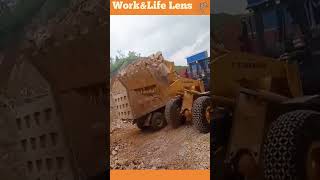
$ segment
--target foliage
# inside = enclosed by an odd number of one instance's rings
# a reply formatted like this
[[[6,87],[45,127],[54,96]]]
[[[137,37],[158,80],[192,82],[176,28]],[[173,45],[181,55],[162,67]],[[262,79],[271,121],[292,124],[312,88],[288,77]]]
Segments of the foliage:
[[[186,71],[184,70],[188,67],[186,66],[175,66],[176,73],[177,71],[178,73],[182,71],[182,70]]]
[[[129,51],[127,55],[120,51],[118,51],[116,56],[114,57],[110,57],[110,75],[112,76],[114,75],[129,64],[133,63],[136,59],[137,60],[140,56],[141,55],[133,51]]]

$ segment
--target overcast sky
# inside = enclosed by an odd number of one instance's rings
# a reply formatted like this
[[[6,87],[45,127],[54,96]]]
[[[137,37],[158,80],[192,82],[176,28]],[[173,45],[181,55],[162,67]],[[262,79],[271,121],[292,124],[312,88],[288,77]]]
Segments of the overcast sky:
[[[141,54],[141,56],[148,56],[160,50],[163,54],[164,58],[175,62],[176,65],[187,65],[186,61],[186,57],[195,53],[206,50],[209,51],[210,45],[210,16],[149,16],[125,16],[121,16],[110,16],[110,36],[111,40],[110,49],[111,57],[115,57],[117,55],[117,51],[120,50],[125,53],[129,51],[134,51]]]

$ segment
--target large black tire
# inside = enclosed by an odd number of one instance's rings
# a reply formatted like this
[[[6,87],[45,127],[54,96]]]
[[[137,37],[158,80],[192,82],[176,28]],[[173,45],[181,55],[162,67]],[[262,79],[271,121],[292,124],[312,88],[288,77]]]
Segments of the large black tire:
[[[182,99],[180,98],[176,98],[169,100],[166,105],[165,110],[165,118],[169,125],[173,128],[178,128],[185,120],[185,118],[180,114],[182,103]]]
[[[151,123],[151,128],[156,131],[156,130],[160,130],[161,128],[165,127],[167,123],[165,119],[164,114],[160,112],[154,112],[152,115],[150,125]]]
[[[265,139],[263,151],[264,176],[266,180],[307,180],[307,173],[306,160],[311,143],[320,140],[320,113],[309,110],[297,110],[282,115],[274,122],[271,125]]]
[[[210,125],[205,116],[206,110],[207,107],[212,105],[212,100],[210,97],[206,96],[203,96],[196,99],[193,104],[192,111],[192,118],[194,125],[198,131],[199,130],[202,133],[206,133],[210,132]]]
[[[144,126],[145,121],[145,117],[141,117],[143,118],[139,118],[136,123],[137,127],[141,130],[143,130],[147,129],[147,126]]]

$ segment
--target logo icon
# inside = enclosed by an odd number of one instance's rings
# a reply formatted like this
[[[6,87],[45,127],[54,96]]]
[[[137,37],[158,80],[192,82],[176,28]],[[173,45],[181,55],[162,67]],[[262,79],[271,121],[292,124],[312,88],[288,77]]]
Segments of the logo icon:
[[[199,6],[200,10],[203,14],[205,13],[205,9],[209,7],[208,6],[207,2],[200,2]]]

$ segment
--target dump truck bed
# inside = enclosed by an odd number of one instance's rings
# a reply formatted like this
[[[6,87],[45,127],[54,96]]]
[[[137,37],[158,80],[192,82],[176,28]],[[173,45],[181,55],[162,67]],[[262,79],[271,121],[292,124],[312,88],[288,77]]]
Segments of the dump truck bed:
[[[118,117],[125,119],[137,119],[149,113],[161,108],[165,106],[170,97],[166,92],[167,89],[172,82],[175,77],[171,75],[174,73],[174,67],[173,63],[168,61],[164,60],[161,55],[153,55],[155,56],[141,58],[132,64],[128,65],[125,69],[120,72],[113,86],[112,91],[114,96],[116,107],[118,111]]]

